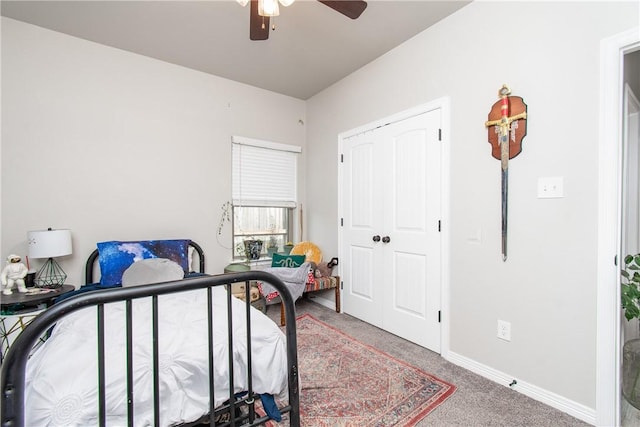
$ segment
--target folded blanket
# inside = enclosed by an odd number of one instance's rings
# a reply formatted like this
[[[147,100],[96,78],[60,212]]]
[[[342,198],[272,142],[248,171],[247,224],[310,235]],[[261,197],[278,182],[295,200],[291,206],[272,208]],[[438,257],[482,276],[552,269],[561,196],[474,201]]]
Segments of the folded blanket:
[[[292,296],[294,301],[301,297],[305,289],[305,286],[308,280],[311,269],[311,264],[307,262],[296,268],[278,267],[270,267],[263,270],[264,271],[272,274],[284,282]],[[259,284],[260,290],[267,300],[269,301],[278,296],[278,292],[273,286],[265,282]]]

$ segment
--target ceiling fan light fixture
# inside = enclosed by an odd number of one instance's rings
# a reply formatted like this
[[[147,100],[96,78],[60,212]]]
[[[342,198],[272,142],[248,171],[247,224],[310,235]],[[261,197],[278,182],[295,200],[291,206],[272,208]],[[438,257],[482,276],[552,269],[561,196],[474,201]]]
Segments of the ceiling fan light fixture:
[[[261,16],[270,17],[279,16],[279,5],[278,0],[258,0],[258,14]]]
[[[249,36],[250,40],[255,41],[261,41],[269,39],[269,26],[275,31],[275,17],[279,15],[279,3],[284,7],[290,6],[296,0],[236,0],[241,4],[250,2],[250,13]],[[351,19],[357,19],[364,11],[367,7],[367,1],[363,0],[318,0],[318,1],[339,13]]]

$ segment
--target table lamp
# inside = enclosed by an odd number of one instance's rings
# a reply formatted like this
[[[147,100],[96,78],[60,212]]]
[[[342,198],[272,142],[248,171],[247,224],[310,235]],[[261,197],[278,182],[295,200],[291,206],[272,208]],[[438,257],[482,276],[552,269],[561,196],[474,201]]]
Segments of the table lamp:
[[[44,265],[37,272],[34,282],[35,286],[43,288],[57,288],[63,285],[67,275],[53,258],[72,254],[71,232],[67,229],[54,230],[50,228],[47,230],[29,231],[27,237],[29,258],[35,259],[42,258],[48,258]]]

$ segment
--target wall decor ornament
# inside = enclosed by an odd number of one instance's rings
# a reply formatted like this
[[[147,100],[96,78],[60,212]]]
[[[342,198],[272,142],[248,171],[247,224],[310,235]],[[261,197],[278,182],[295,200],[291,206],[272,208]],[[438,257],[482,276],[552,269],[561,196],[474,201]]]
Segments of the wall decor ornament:
[[[501,161],[502,237],[502,256],[503,262],[507,260],[507,226],[508,170],[509,160],[517,156],[522,151],[522,140],[526,134],[527,118],[527,106],[521,97],[510,96],[511,90],[505,83],[498,92],[500,100],[494,103],[488,115],[488,119],[484,124],[488,129],[488,140],[492,147],[492,156]]]
[[[5,295],[11,295],[14,283],[21,294],[27,292],[25,284],[25,278],[28,272],[28,268],[22,263],[19,255],[12,254],[7,257],[7,263],[6,265],[0,274],[0,281],[4,289],[2,293]]]

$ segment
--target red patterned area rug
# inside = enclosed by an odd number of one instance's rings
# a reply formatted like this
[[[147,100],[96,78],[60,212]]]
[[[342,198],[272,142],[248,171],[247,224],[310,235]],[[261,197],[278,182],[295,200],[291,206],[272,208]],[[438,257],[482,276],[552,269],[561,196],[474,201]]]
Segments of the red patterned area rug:
[[[455,386],[432,376],[425,372],[359,341],[305,313],[297,319],[297,334],[301,395],[301,425],[305,427],[368,426],[413,426],[446,400],[455,390]]]

